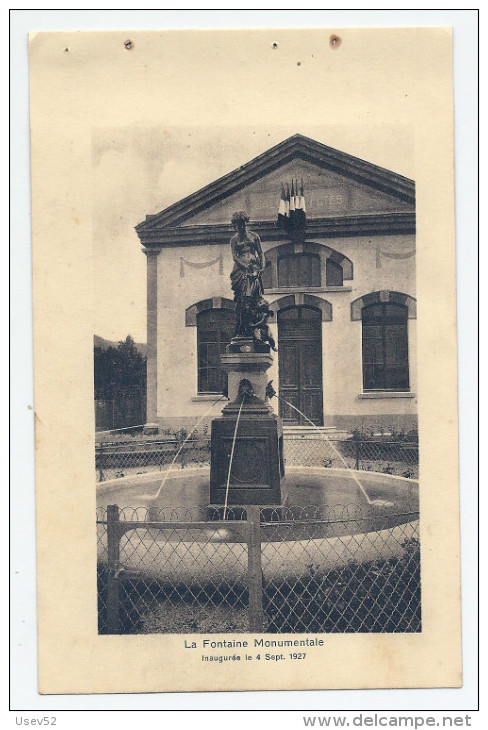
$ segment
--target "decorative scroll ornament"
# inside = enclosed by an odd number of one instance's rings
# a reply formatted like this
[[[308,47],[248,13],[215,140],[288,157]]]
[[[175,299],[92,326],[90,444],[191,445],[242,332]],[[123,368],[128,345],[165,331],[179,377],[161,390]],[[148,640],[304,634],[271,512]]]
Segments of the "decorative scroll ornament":
[[[221,255],[215,259],[205,262],[192,262],[180,257],[180,277],[184,277],[185,273],[184,269],[185,265],[188,266],[199,269],[206,268],[218,263],[219,265],[219,275],[223,275],[223,256]]]
[[[410,258],[410,257],[414,256],[416,252],[415,248],[410,251],[403,253],[394,253],[387,251],[382,250],[379,243],[376,248],[376,267],[377,269],[381,268],[381,256],[392,259],[397,259],[397,260]]]

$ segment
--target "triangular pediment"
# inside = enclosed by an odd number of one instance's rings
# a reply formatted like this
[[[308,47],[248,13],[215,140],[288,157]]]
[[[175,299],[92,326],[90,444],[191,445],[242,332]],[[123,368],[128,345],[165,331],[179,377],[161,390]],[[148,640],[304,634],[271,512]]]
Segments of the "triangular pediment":
[[[233,212],[237,210],[247,210],[252,221],[270,222],[276,220],[282,183],[290,183],[292,179],[303,180],[308,220],[332,217],[412,213],[415,208],[415,186],[412,180],[297,134],[287,139],[239,168],[155,215],[149,216],[136,229],[141,239],[154,236],[157,231],[180,230],[194,226],[217,226],[228,225]]]
[[[181,225],[209,224],[224,224],[230,222],[232,214],[237,210],[245,210],[250,216],[251,220],[268,221],[276,220],[280,197],[281,183],[289,183],[293,180],[303,181],[307,218],[320,218],[333,215],[366,214],[411,210],[412,206],[408,203],[395,197],[360,184],[346,177],[303,160],[295,160],[254,182],[236,193],[225,198],[207,209],[187,218]]]

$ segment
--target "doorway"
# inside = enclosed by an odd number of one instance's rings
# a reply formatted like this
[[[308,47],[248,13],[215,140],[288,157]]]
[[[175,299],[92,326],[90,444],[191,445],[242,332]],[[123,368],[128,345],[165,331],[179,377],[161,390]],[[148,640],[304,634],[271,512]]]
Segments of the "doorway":
[[[294,406],[316,425],[323,426],[322,329],[322,316],[320,310],[305,306],[294,306],[278,311],[278,350],[280,405],[280,415],[285,425],[310,425],[306,418],[289,406],[285,401]]]

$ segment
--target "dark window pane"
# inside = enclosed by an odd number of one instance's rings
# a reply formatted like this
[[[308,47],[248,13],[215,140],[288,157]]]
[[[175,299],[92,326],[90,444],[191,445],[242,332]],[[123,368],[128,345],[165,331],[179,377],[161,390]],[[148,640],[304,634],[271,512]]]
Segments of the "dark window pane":
[[[383,316],[385,324],[404,324],[407,320],[407,310],[405,306],[401,305],[388,303],[383,305],[384,309],[384,313]]]
[[[377,322],[381,323],[383,316],[383,309],[381,304],[377,304],[379,305],[374,305],[363,308],[362,313],[362,319],[363,323],[368,322]]]
[[[298,308],[294,307],[290,307],[292,308],[281,310],[278,313],[278,317],[279,321],[287,321],[298,322]]]
[[[313,322],[321,321],[321,314],[320,310],[304,306],[299,309],[300,320],[305,321],[315,321]]]
[[[364,366],[363,372],[364,388],[366,390],[376,390],[383,389],[384,375],[384,367],[380,364],[369,364]]]
[[[280,311],[278,314],[278,322],[280,330],[280,338],[291,336],[297,334],[297,328],[299,328],[301,337],[308,336],[319,337],[321,333],[322,323],[321,314],[320,310],[303,306]]]
[[[363,371],[363,389],[368,390],[394,390],[401,391],[409,389],[408,365],[408,348],[407,309],[402,305],[387,303],[365,306],[362,313],[362,349]]]
[[[221,381],[221,373],[219,368],[214,367],[209,369],[207,372],[208,382],[208,392],[220,392],[222,388]]]
[[[208,366],[212,366],[216,367],[220,365],[220,347],[218,343],[212,343],[211,345],[207,345],[207,360]]]
[[[199,333],[199,342],[201,343],[205,342],[210,343],[215,343],[219,341],[219,334],[217,330],[212,330],[202,329]]]
[[[326,265],[326,286],[343,286],[343,267],[327,258]]]
[[[363,363],[366,364],[383,363],[383,346],[382,331],[380,327],[372,326],[363,326]]]
[[[318,255],[305,253],[283,256],[278,259],[278,286],[287,287],[316,287],[321,285],[320,278],[320,259]]]
[[[320,256],[314,256],[310,258],[311,262],[311,286],[316,287],[321,286],[320,265],[321,267]]]
[[[294,261],[296,269],[296,274],[295,274],[297,282],[304,281],[309,281],[310,275],[310,270],[309,261],[308,257],[301,255],[294,257]]]
[[[206,368],[208,364],[207,359],[207,348],[205,344],[199,344],[198,347],[198,363],[199,369],[204,369]]]
[[[198,393],[221,393],[225,383],[225,375],[220,369],[220,355],[223,354],[233,335],[235,327],[235,314],[232,310],[222,309],[209,309],[198,313],[197,318],[198,387]]]
[[[271,275],[271,264],[270,262],[266,262],[264,271],[262,273],[262,279],[263,287],[266,289],[272,288]]]
[[[211,329],[213,324],[214,325],[216,321],[215,312],[217,310],[209,309],[198,313],[197,317],[198,321],[198,325],[204,329]]]
[[[385,373],[386,388],[392,390],[408,390],[408,373],[404,366],[391,366],[386,368]]]
[[[289,277],[290,261],[289,257],[281,257],[278,262],[278,286],[288,286]]]
[[[407,352],[406,327],[403,325],[386,325],[384,329],[385,333],[387,360],[387,364],[399,364],[404,362],[406,358]]]
[[[199,392],[206,393],[204,392],[209,392],[207,370],[203,369],[198,371],[198,388]]]

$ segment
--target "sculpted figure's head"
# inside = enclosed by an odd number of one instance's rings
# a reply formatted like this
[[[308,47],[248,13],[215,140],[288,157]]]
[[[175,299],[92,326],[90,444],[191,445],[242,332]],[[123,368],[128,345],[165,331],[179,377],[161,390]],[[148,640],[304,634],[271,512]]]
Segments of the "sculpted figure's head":
[[[233,226],[236,231],[242,231],[246,229],[246,225],[249,221],[249,215],[244,211],[236,211],[232,216],[231,222]]]

